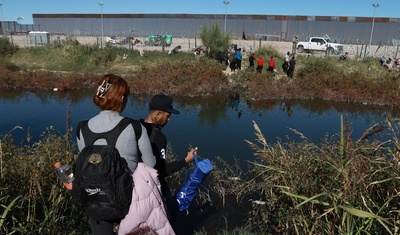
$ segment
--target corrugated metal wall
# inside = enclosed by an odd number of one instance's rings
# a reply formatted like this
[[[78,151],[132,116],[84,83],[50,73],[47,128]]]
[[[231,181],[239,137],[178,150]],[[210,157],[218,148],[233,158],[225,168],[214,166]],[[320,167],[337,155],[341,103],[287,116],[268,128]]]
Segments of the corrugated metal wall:
[[[39,28],[35,28],[34,25],[30,24],[19,24],[18,22],[14,21],[2,21],[0,25],[0,34],[8,34],[23,33],[27,33],[31,31],[37,31],[38,29]]]
[[[326,34],[335,40],[342,43],[365,44],[369,43],[372,24],[372,18],[364,17],[286,16],[256,15],[227,15],[226,23],[228,32],[233,36],[241,37],[244,31],[248,38],[255,37],[256,34],[275,35],[280,37],[280,40],[291,41],[294,35],[299,35],[300,40],[306,40],[311,36],[322,36]],[[103,28],[105,36],[111,36],[126,37],[130,36],[139,37],[145,37],[155,34],[163,34],[167,33],[177,37],[194,37],[200,34],[203,24],[210,25],[217,23],[224,29],[225,15],[162,14],[103,14]],[[53,33],[69,35],[101,36],[101,14],[33,14],[34,25],[41,30]],[[400,39],[400,18],[375,18],[374,30],[372,44],[377,44],[392,45],[392,39]]]

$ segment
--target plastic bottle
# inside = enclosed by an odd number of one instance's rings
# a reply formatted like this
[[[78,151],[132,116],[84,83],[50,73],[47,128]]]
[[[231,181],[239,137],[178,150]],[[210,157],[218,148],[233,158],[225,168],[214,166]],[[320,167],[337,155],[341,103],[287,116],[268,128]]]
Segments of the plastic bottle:
[[[64,165],[63,166],[60,162],[56,162],[54,165],[56,169],[56,174],[58,178],[62,181],[64,185],[68,190],[72,190],[72,182],[74,179],[72,171],[68,166]]]

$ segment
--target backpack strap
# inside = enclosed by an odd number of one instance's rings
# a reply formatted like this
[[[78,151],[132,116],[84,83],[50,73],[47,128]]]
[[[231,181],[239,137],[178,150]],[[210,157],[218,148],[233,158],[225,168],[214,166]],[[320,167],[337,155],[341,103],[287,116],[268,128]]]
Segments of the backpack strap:
[[[130,124],[133,126],[137,140],[140,138],[141,134],[141,127],[140,123],[136,120],[135,120],[125,117],[112,129],[106,132],[100,133],[95,133],[90,130],[88,126],[88,120],[82,121],[82,122],[78,124],[77,131],[77,135],[79,139],[80,131],[81,130],[82,131],[82,135],[85,141],[85,146],[93,145],[96,140],[100,139],[104,139],[106,140],[108,145],[116,146],[115,145],[117,140],[119,136],[126,127]]]
[[[85,121],[81,121],[78,125],[76,129],[76,136],[80,141],[80,132],[83,126],[87,125],[88,121],[89,120],[83,120]]]
[[[141,137],[142,131],[142,126],[140,122],[140,121],[132,119],[131,118],[131,123],[135,132],[136,140],[139,141],[137,140]]]

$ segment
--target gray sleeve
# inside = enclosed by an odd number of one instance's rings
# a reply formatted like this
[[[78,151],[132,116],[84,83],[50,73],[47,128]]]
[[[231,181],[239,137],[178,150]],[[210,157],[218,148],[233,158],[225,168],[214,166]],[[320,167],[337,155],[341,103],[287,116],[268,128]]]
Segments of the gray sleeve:
[[[135,170],[140,159],[139,160],[138,145],[141,152],[142,156],[141,156],[143,163],[153,168],[156,164],[156,160],[153,154],[149,138],[148,137],[146,129],[141,125],[142,129],[142,134],[137,143],[134,130],[132,125],[129,125],[120,135],[116,143],[116,147],[119,151],[121,157],[125,158],[128,164],[128,167],[133,171]]]
[[[156,160],[153,153],[152,148],[147,132],[146,128],[141,124],[142,129],[142,133],[141,136],[138,141],[140,151],[141,151],[142,156],[141,156],[143,163],[150,167],[154,168],[156,164]]]

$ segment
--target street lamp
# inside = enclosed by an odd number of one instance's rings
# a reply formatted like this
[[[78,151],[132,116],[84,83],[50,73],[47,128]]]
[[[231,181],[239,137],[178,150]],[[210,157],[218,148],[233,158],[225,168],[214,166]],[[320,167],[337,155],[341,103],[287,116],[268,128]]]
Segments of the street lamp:
[[[22,32],[22,28],[21,21],[24,20],[24,17],[19,16],[17,17],[16,18],[17,22],[18,21],[20,32]]]
[[[225,16],[224,31],[225,34],[226,32],[226,27],[227,13],[227,6],[230,2],[230,0],[224,0],[223,3],[224,3],[226,7]]]
[[[102,34],[101,41],[101,48],[103,45],[104,32],[103,19],[103,8],[104,2],[99,2],[98,4],[100,5],[101,9],[101,36]]]
[[[3,36],[5,35],[4,23],[3,16],[2,7],[3,3],[0,3],[0,7],[1,19],[1,24]]]
[[[21,23],[21,21],[24,20],[24,17],[19,16],[15,18],[17,19],[15,20],[17,20],[20,25]]]
[[[376,8],[380,6],[380,4],[378,3],[376,4],[372,4],[372,5],[374,9],[374,11],[372,25],[370,39],[369,43],[369,47],[371,47],[373,32],[374,28],[374,24],[375,16]]]

